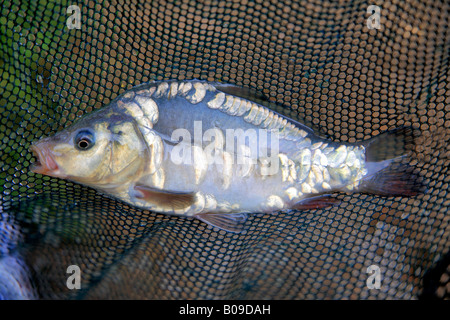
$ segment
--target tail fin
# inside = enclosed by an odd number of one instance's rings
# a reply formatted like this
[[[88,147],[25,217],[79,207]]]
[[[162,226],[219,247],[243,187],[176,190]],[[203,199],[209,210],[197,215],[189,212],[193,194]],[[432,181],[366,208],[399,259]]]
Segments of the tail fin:
[[[418,131],[408,127],[402,127],[385,132],[375,137],[363,142],[366,149],[365,157],[368,173],[363,177],[358,191],[387,196],[413,196],[424,192],[425,190],[422,180],[416,169],[407,163],[410,154],[414,146],[414,142],[418,135]]]

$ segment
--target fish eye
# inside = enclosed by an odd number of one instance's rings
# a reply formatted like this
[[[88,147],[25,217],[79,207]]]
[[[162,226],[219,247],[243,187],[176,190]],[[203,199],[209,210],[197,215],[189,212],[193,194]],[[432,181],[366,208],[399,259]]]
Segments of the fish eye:
[[[78,150],[84,151],[89,149],[95,144],[95,140],[94,135],[92,132],[85,130],[78,132],[75,137],[74,142],[75,145]]]

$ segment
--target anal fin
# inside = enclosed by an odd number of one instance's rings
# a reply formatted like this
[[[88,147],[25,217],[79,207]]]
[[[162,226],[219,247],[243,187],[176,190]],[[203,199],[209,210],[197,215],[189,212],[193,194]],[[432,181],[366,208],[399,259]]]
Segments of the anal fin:
[[[143,185],[137,185],[133,188],[136,192],[136,198],[144,200],[153,204],[160,207],[171,208],[174,210],[186,208],[194,204],[195,200],[195,193],[173,192],[156,189]]]
[[[322,195],[315,196],[300,200],[300,201],[296,203],[291,207],[292,209],[303,210],[320,209],[328,207],[334,206],[340,203],[340,200],[337,199],[330,194],[320,194]]]
[[[208,224],[223,230],[230,232],[236,233],[240,233],[244,230],[244,226],[247,219],[247,214],[243,213],[201,213],[194,216],[197,217],[196,218]]]

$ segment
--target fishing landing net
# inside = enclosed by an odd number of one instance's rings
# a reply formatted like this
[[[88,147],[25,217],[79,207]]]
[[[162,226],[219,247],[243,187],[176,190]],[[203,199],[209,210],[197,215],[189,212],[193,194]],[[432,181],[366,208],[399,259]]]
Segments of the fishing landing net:
[[[449,298],[449,202],[450,83],[449,78],[449,2],[428,0],[354,1],[153,1],[95,1],[78,2],[42,0],[30,1],[5,0],[0,9],[0,262],[0,290],[4,296],[47,299],[392,299]],[[428,189],[426,194],[410,197],[385,197],[363,194],[339,194],[340,204],[332,208],[303,211],[286,211],[271,215],[251,215],[246,233],[234,234],[213,228],[200,221],[140,210],[103,196],[91,189],[60,179],[34,174],[28,170],[34,159],[29,149],[31,142],[65,128],[81,116],[107,104],[118,95],[139,84],[153,80],[193,78],[234,84],[257,90],[267,96],[276,110],[311,127],[334,141],[357,142],[402,125],[418,128],[422,132],[410,161],[419,171]],[[80,288],[68,288],[79,280]]]

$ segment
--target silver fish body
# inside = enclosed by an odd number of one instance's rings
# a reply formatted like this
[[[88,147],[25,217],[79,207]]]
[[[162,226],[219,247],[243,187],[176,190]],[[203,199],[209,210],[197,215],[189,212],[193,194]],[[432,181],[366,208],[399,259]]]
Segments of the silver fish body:
[[[245,213],[274,212],[285,209],[298,208],[319,208],[323,193],[329,194],[334,191],[356,191],[364,177],[374,174],[389,165],[392,160],[381,161],[374,165],[368,162],[365,155],[368,144],[341,144],[320,138],[310,129],[251,100],[236,87],[232,86],[195,80],[185,81],[161,81],[141,85],[121,95],[106,107],[84,118],[72,127],[33,146],[33,150],[42,160],[34,171],[73,180],[90,186],[133,205],[158,212],[192,216],[227,230],[236,231],[229,223],[242,222]],[[96,179],[81,178],[69,172],[76,169],[63,169],[64,165],[45,144],[66,139],[87,128],[98,127],[96,136],[105,139],[103,149],[95,152],[99,169],[95,171]],[[45,165],[59,168],[52,173]],[[108,155],[102,158],[96,154],[103,153]]]
[[[195,204],[175,212],[169,207],[157,207],[135,200],[129,192],[127,202],[158,211],[194,215],[201,213],[238,212],[270,212],[288,208],[305,197],[331,189],[354,188],[356,183],[366,172],[364,166],[364,147],[339,145],[321,140],[311,130],[294,124],[272,111],[248,100],[219,91],[214,85],[204,82],[164,82],[141,86],[128,93],[127,98],[122,98],[116,101],[115,108],[124,110],[136,119],[138,124],[144,126],[142,130],[148,145],[157,145],[158,155],[150,161],[149,167],[159,167],[156,171],[139,182],[156,188],[180,192],[196,192]],[[239,150],[250,150],[249,140],[238,139],[252,134],[256,135],[256,145],[263,144],[262,140],[268,140],[266,157],[272,160],[271,165],[278,167],[272,174],[263,174],[263,163],[254,157],[248,162],[247,169],[243,172],[237,156]],[[216,150],[217,161],[208,160],[204,149],[212,142],[205,140],[209,135],[223,141]],[[183,150],[191,151],[189,161],[172,161],[181,137],[187,145]],[[271,140],[278,139],[278,149],[275,155],[271,153]],[[230,148],[226,143],[231,136],[235,136],[236,145]],[[355,158],[349,166],[346,162],[347,154]],[[175,136],[180,129],[188,135]],[[321,152],[327,148],[327,154]],[[161,156],[162,160],[154,159]]]

